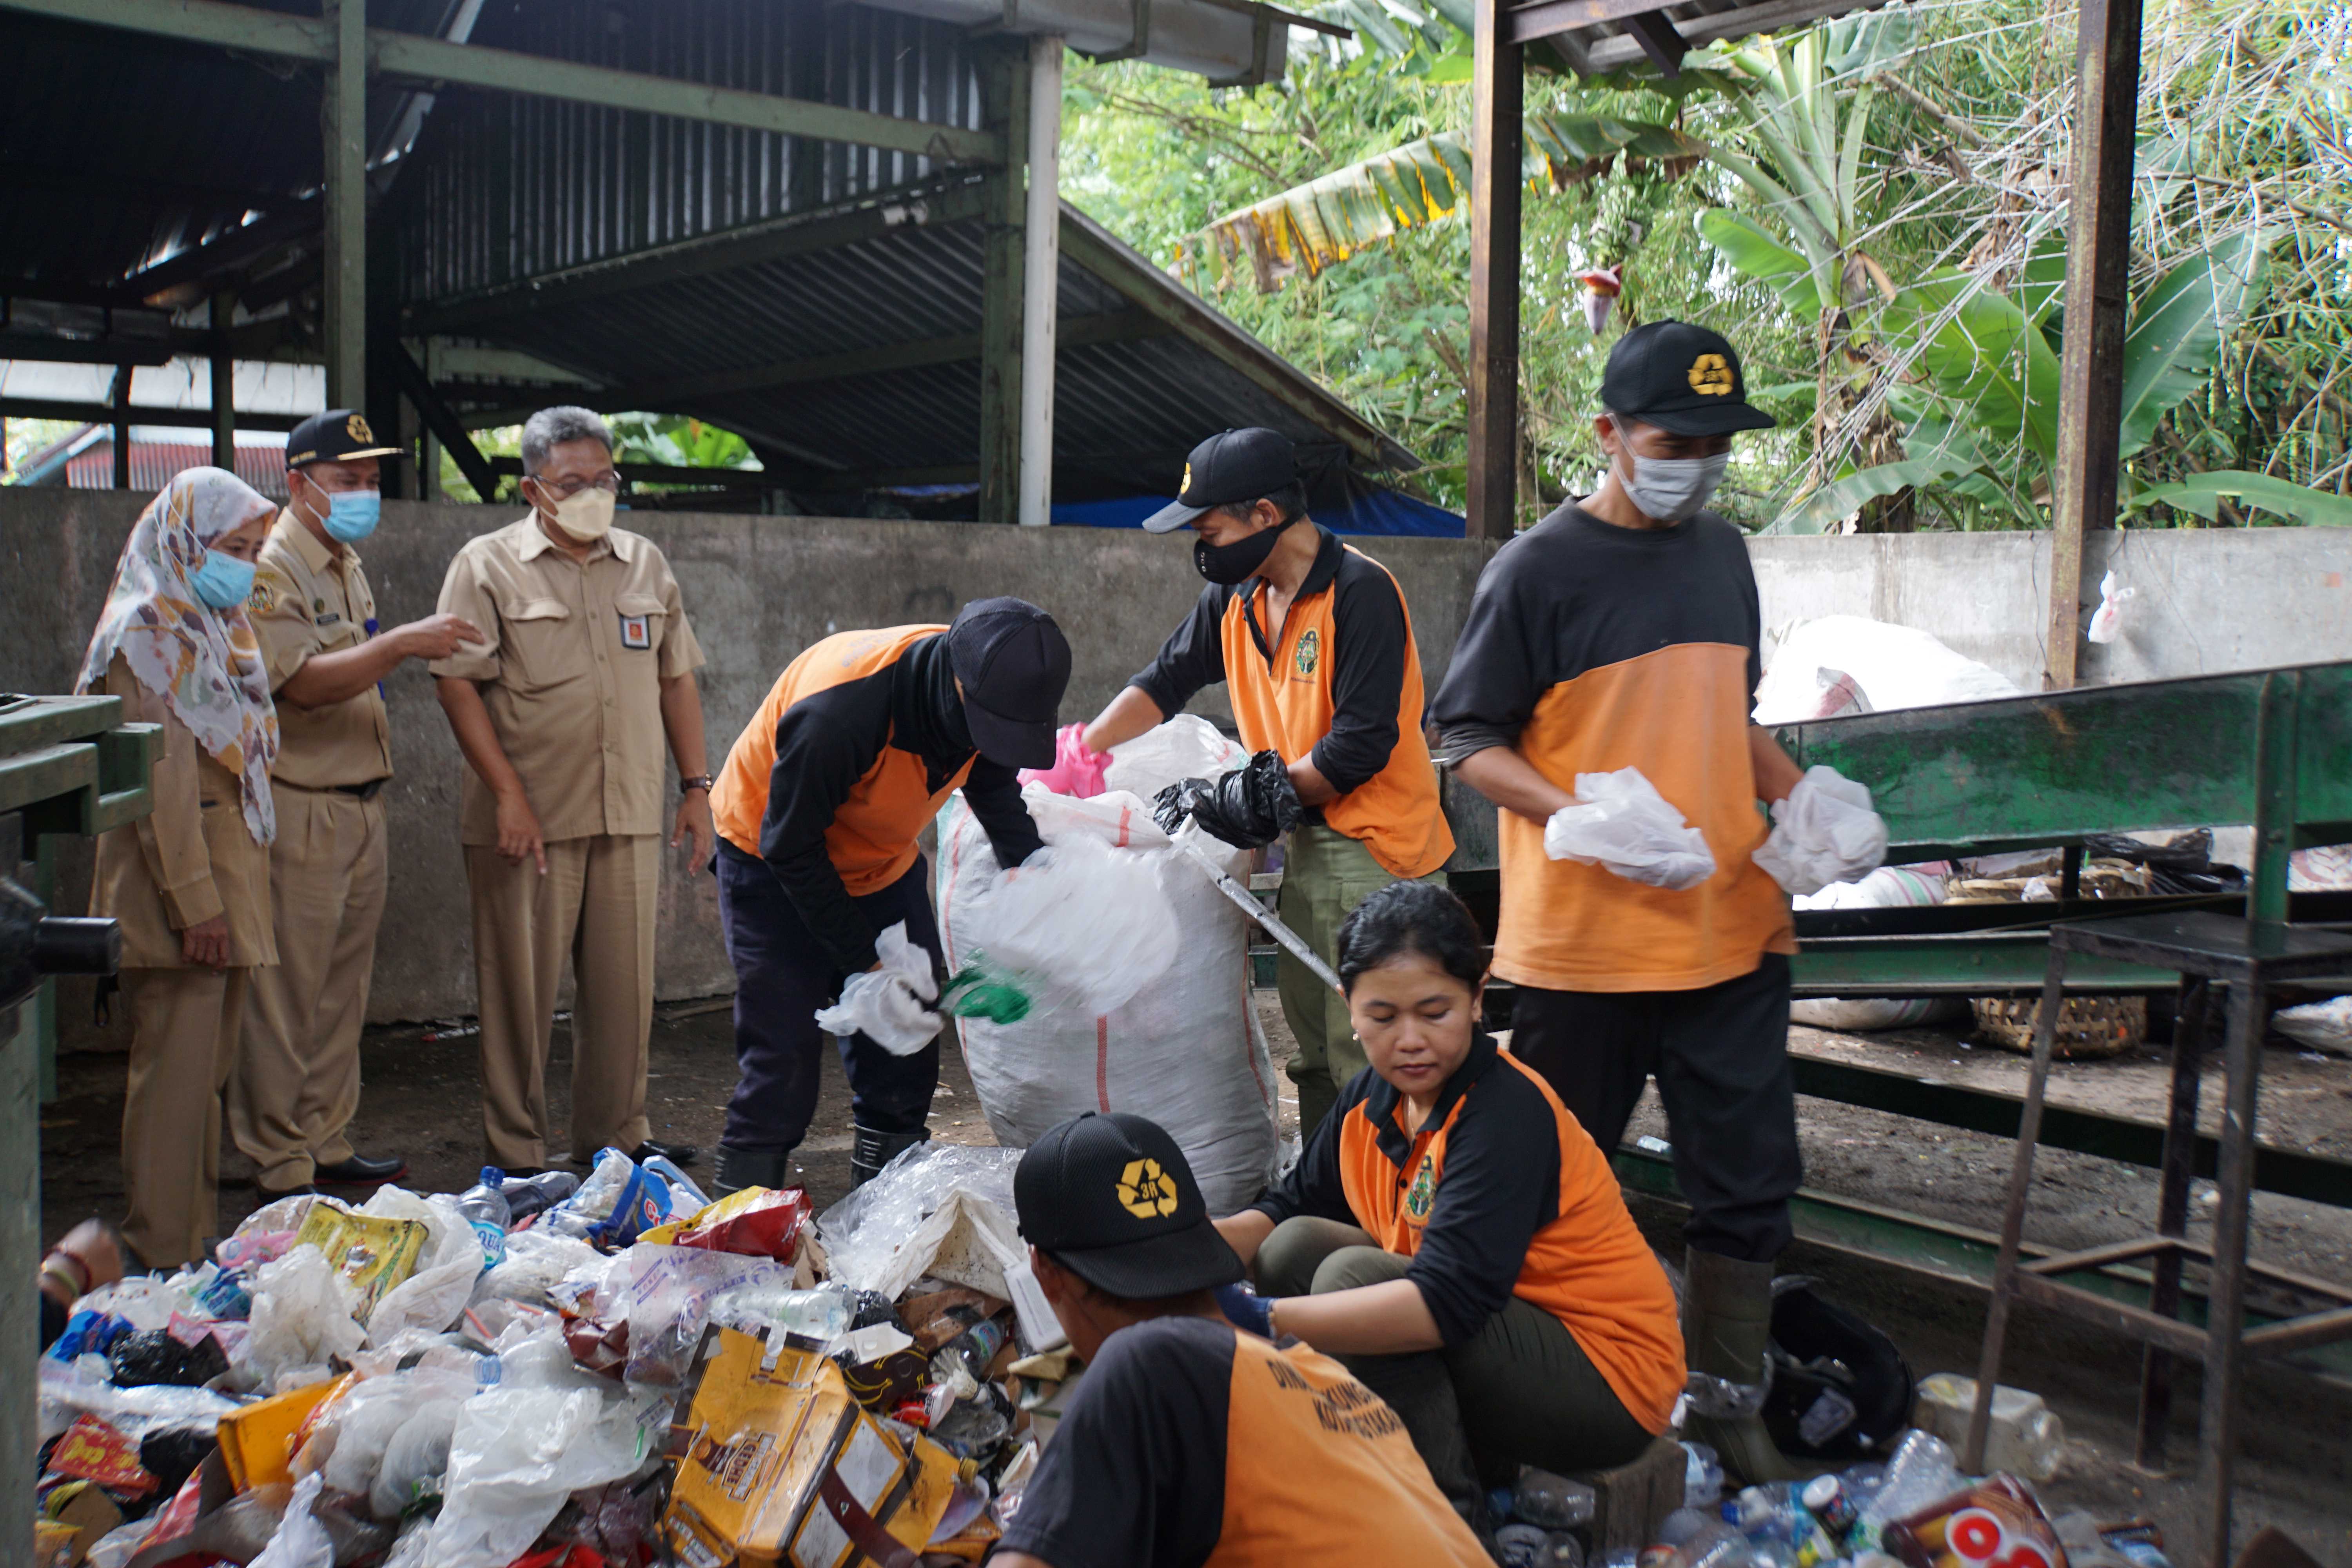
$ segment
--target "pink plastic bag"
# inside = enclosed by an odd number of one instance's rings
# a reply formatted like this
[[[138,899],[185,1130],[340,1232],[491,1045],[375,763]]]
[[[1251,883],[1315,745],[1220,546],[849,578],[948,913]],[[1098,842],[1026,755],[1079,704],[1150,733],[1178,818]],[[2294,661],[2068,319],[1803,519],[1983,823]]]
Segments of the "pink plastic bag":
[[[1073,722],[1057,731],[1055,761],[1049,769],[1022,769],[1018,775],[1020,784],[1043,783],[1052,792],[1081,799],[1090,798],[1105,792],[1104,775],[1111,761],[1110,753],[1089,752],[1083,739],[1084,725]]]

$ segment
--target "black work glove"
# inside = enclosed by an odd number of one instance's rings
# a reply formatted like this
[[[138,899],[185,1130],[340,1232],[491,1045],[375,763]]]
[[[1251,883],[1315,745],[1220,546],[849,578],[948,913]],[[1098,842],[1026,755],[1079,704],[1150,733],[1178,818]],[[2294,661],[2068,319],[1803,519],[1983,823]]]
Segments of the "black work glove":
[[[1297,825],[1305,813],[1279,753],[1269,750],[1256,752],[1244,768],[1226,773],[1214,779],[1185,778],[1161,791],[1154,800],[1154,819],[1163,831],[1173,836],[1188,816],[1214,837],[1239,847],[1253,848],[1270,844]]]

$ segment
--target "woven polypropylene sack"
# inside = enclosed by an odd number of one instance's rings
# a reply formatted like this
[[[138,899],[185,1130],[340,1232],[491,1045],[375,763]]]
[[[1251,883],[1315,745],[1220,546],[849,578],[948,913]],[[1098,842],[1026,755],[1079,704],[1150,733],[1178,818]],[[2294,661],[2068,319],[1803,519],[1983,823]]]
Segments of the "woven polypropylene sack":
[[[1121,790],[1078,801],[1032,784],[1024,796],[1047,845],[1090,837],[1123,854],[1147,857],[1177,921],[1181,948],[1174,962],[1112,1013],[1094,1018],[1055,1008],[1013,1024],[956,1019],[963,1056],[992,1133],[1006,1147],[1025,1147],[1051,1127],[1086,1110],[1119,1110],[1146,1116],[1164,1127],[1183,1149],[1213,1214],[1229,1213],[1255,1198],[1270,1178],[1277,1153],[1276,1079],[1264,1043],[1250,1026],[1245,919],[1152,822],[1148,801]],[[958,794],[940,814],[936,892],[947,962],[952,973],[986,943],[974,907],[998,869],[986,836]],[[1247,858],[1235,852],[1225,868],[1239,872]]]

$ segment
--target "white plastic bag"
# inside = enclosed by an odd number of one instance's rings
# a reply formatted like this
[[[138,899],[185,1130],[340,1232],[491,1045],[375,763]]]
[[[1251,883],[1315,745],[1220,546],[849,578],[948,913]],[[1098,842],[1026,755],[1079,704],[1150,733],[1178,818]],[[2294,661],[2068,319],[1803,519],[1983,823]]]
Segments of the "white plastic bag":
[[[428,1227],[428,1242],[417,1272],[384,1294],[366,1322],[370,1344],[381,1345],[406,1330],[439,1332],[454,1322],[470,1298],[484,1260],[481,1242],[453,1198],[442,1194],[425,1198],[394,1185],[379,1188],[359,1212],[388,1218],[420,1220]]]
[[[354,1288],[336,1272],[319,1247],[306,1242],[259,1269],[254,1278],[250,1331],[245,1345],[245,1370],[256,1388],[268,1394],[328,1376],[327,1363],[337,1357],[348,1358],[363,1345],[366,1334],[352,1316],[360,1300]]]
[[[1118,850],[1092,837],[1071,837],[1039,852],[1020,868],[1001,875],[969,904],[964,937],[973,945],[967,962],[1013,981],[1032,998],[1032,1016],[1064,1007],[1088,1020],[1117,1011],[1167,970],[1181,940],[1176,921],[1150,856]]]
[[[1049,1128],[1084,1110],[1121,1110],[1147,1116],[1165,1128],[1182,1148],[1213,1213],[1229,1213],[1255,1198],[1272,1174],[1277,1146],[1277,1079],[1255,1020],[1247,968],[1248,921],[1155,824],[1131,763],[1126,784],[1081,801],[1030,785],[1023,796],[1045,844],[1055,850],[1091,838],[1139,878],[1147,869],[1174,924],[1177,955],[1117,1008],[1091,1016],[1078,1007],[1049,1009],[1011,1024],[963,1017],[954,1021],[975,1089],[998,1144],[1024,1148]],[[988,943],[978,907],[995,878],[996,863],[985,833],[958,795],[940,816],[936,899],[945,954],[951,973]],[[1213,858],[1231,874],[1246,870],[1247,853],[1209,842]]]
[[[1549,858],[1599,865],[1616,875],[1637,883],[1677,891],[1696,887],[1714,875],[1717,863],[1701,830],[1690,825],[1679,810],[1664,800],[1639,770],[1631,766],[1612,773],[1578,774],[1575,804],[1555,812],[1545,827],[1544,847]]]
[[[1923,630],[1855,616],[1828,616],[1793,627],[1772,650],[1753,706],[1754,721],[1767,725],[1797,722],[1823,716],[1824,700],[1842,676],[1861,689],[1866,710],[1885,710],[1983,700],[2019,695],[2022,689],[1997,669],[1960,654]]]
[[[313,1516],[312,1510],[322,1489],[322,1478],[315,1473],[298,1481],[279,1525],[260,1554],[252,1560],[251,1568],[334,1568],[336,1548],[325,1527]]]
[[[428,1559],[437,1568],[503,1568],[528,1549],[561,1510],[571,1492],[631,1475],[644,1462],[651,1446],[630,1401],[606,1398],[593,1390],[502,1386],[467,1399],[455,1420],[442,1512],[436,1521]]]
[[[941,1016],[928,1006],[938,996],[929,955],[908,937],[904,920],[884,930],[876,940],[880,969],[849,976],[835,1005],[817,1011],[814,1016],[821,1028],[833,1035],[844,1037],[864,1034],[893,1056],[909,1056],[926,1047],[943,1027]]]
[[[1911,1026],[1969,1014],[1966,1000],[1948,998],[1807,998],[1791,1001],[1790,1018],[1795,1023],[1837,1031],[1867,1031]],[[1946,901],[1946,878],[1913,868],[1882,867],[1858,880],[1832,884],[1813,894],[1794,899],[1798,910],[1926,907]]]
[[[1249,753],[1202,716],[1181,713],[1113,749],[1102,781],[1105,792],[1127,792],[1149,803],[1167,785],[1187,777],[1211,778],[1245,764]]]
[[[884,1292],[894,1297],[929,1267],[959,1215],[949,1211],[959,1195],[972,1199],[972,1213],[993,1209],[1006,1237],[1016,1234],[1010,1215],[1016,1212],[1011,1180],[1023,1151],[1013,1147],[986,1148],[925,1142],[899,1153],[876,1176],[822,1214],[816,1222],[833,1279],[856,1289],[882,1289],[894,1279],[901,1283]],[[1003,1298],[1008,1295],[998,1279],[998,1288],[974,1286]]]
[[[1889,842],[1885,823],[1874,811],[1869,788],[1822,764],[1808,769],[1786,799],[1773,805],[1774,828],[1754,855],[1754,862],[1791,895],[1811,895],[1832,884],[1855,880],[1881,866]]]
[[[2137,590],[2132,587],[2119,586],[2116,573],[2111,569],[2104,574],[2101,586],[2101,602],[2095,612],[2086,633],[2088,642],[2104,645],[2115,643],[2120,634],[2123,620],[2122,606],[2137,597]]]
[[[627,1251],[631,1273],[625,1299],[628,1334],[627,1383],[676,1389],[685,1383],[696,1348],[708,1323],[712,1298],[727,1289],[742,1284],[765,1284],[789,1289],[793,1271],[770,1259],[690,1247],[638,1243]]]
[[[2340,1057],[2352,1057],[2352,994],[2281,1010],[2273,1015],[2272,1023],[2279,1032],[2311,1048]]]
[[[550,1292],[574,1268],[602,1263],[603,1258],[586,1242],[537,1226],[509,1234],[505,1258],[500,1263],[479,1276],[472,1289],[470,1300],[507,1300],[539,1306],[549,1305]]]

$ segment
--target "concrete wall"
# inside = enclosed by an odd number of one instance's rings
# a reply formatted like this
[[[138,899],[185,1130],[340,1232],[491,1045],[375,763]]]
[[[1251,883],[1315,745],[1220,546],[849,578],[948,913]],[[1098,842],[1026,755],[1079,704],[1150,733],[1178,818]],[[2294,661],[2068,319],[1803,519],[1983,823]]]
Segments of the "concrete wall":
[[[835,630],[950,618],[966,599],[1012,594],[1047,607],[1069,635],[1076,663],[1064,720],[1088,718],[1147,662],[1201,589],[1184,543],[1123,530],[1027,530],[935,523],[640,513],[623,519],[665,550],[709,662],[700,675],[714,769],[782,667],[807,644]],[[467,891],[456,832],[461,760],[421,666],[410,663],[387,681],[396,776],[388,787],[393,876],[369,1012],[378,1021],[449,1016],[475,1009]],[[144,498],[99,491],[0,489],[0,691],[68,691],[123,542]],[[514,509],[387,502],[383,524],[362,552],[386,627],[432,613],[446,563],[466,539],[513,520]],[[1371,549],[1404,584],[1432,689],[1441,678],[1487,548],[1456,540],[1372,541]],[[732,988],[718,930],[714,883],[673,858],[661,889],[657,993],[666,998],[709,994]],[[59,904],[79,908],[89,884],[87,854],[68,854],[60,870]],[[69,989],[59,1010],[68,1040],[84,1037],[89,1008]],[[1194,710],[1230,719],[1222,688],[1203,694]]]
[[[2121,640],[2083,648],[2082,679],[2086,683],[2145,680],[2352,658],[2352,530],[2281,527],[2249,530],[2151,530],[2095,533],[2086,543],[2086,616],[2106,570],[2137,593],[2123,610]],[[2048,533],[2000,532],[1758,539],[1749,542],[1762,600],[1767,663],[1779,639],[1798,624],[1832,614],[1859,615],[1927,630],[1956,650],[1997,668],[2028,690],[2039,689],[2044,663],[2050,547]]]

